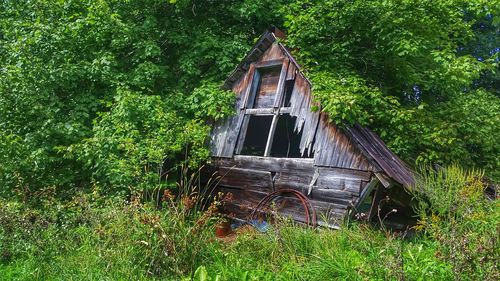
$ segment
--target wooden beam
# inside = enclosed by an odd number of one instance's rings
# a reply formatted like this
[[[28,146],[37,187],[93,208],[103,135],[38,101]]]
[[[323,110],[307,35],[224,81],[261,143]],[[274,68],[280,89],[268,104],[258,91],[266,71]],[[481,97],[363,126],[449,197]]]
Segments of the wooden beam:
[[[311,158],[283,158],[269,157],[255,156],[239,155],[235,155],[233,159],[217,158],[213,158],[214,165],[218,166],[222,166],[231,167],[233,166],[241,168],[254,169],[266,171],[281,172],[288,172],[292,171],[297,172],[301,172],[314,173],[314,160]]]
[[[291,107],[282,107],[280,108],[279,109],[279,113],[282,114],[290,114],[291,110]]]
[[[246,90],[245,90],[243,102],[241,104],[240,109],[244,109],[247,108],[250,103],[251,103],[253,107],[253,102],[255,98],[255,93],[258,87],[259,82],[260,78],[260,73],[256,69],[254,64],[251,64],[250,67],[249,71],[249,75],[251,75],[251,78],[249,82]]]
[[[384,174],[379,172],[375,172],[375,175],[385,188],[389,188],[393,185],[394,185],[390,178],[388,177]]]
[[[264,156],[270,156],[271,150],[275,132],[276,129],[279,116],[274,114],[270,129],[268,137],[264,154]]]
[[[240,127],[238,138],[236,145],[236,149],[235,154],[240,154],[243,147],[245,136],[246,138],[246,134],[249,122],[250,116],[248,115],[246,115],[242,117],[242,123]]]
[[[244,114],[260,115],[260,116],[273,115],[275,114],[275,112],[274,108],[254,108],[250,109],[246,109]]]
[[[274,107],[277,108],[281,107],[284,93],[284,87],[286,79],[289,62],[289,59],[284,59],[277,88],[276,93],[276,98],[274,103]]]
[[[282,65],[284,60],[282,59],[274,59],[276,60],[271,60],[267,61],[259,62],[254,63],[255,67],[258,68],[265,68],[277,66]]]

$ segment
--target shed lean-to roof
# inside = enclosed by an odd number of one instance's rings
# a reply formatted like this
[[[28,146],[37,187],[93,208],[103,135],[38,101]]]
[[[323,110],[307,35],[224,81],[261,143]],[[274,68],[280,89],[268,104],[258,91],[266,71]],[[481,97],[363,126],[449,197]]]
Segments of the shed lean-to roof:
[[[396,182],[406,187],[411,187],[414,183],[414,174],[410,168],[397,156],[393,153],[379,137],[379,136],[368,128],[358,125],[346,126],[342,130],[375,168],[381,172],[385,173],[389,177]],[[272,44],[277,43],[283,52],[304,78],[311,86],[311,83],[300,70],[300,67],[288,50],[284,45],[277,41],[277,38],[285,39],[284,34],[277,29],[270,31],[266,31],[225,81],[223,87],[225,89],[231,89],[231,87],[240,77],[246,73],[252,63],[257,61]]]
[[[351,140],[355,141],[358,147],[367,157],[372,164],[376,163],[381,170],[387,174],[390,178],[403,185],[409,187],[413,186],[414,182],[414,175],[410,168],[397,156],[390,150],[380,138],[380,137],[368,128],[358,125],[348,127],[344,130],[351,139]]]

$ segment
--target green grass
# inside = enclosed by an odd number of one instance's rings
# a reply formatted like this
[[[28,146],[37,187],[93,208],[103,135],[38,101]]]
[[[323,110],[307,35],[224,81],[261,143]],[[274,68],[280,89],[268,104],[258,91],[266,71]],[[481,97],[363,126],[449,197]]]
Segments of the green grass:
[[[396,280],[404,276],[410,280],[446,280],[452,277],[451,267],[444,262],[437,259],[435,255],[436,251],[436,246],[417,239],[413,241],[404,241],[391,235],[387,236],[381,232],[362,225],[355,225],[334,231],[326,229],[313,230],[287,224],[273,228],[268,234],[249,234],[240,236],[235,243],[212,248],[209,259],[204,265],[208,273],[212,274],[213,280],[218,275],[224,280],[238,280],[244,273],[251,280],[385,280],[389,279]]]
[[[354,225],[338,230],[319,229],[315,230],[294,225],[289,222],[279,222],[267,233],[248,232],[240,235],[232,243],[221,242],[215,239],[212,225],[210,220],[201,228],[197,228],[197,216],[185,216],[167,209],[158,210],[147,205],[108,204],[104,207],[84,203],[75,207],[70,204],[51,207],[52,211],[40,212],[35,215],[32,210],[2,201],[0,237],[3,259],[0,265],[1,277],[5,280],[135,280],[156,279],[169,280],[190,279],[198,268],[205,269],[209,280],[248,280],[396,280],[402,275],[413,280],[444,280],[453,275],[449,264],[436,258],[436,245],[424,240],[404,241],[392,235],[364,225]],[[404,259],[403,269],[399,259]],[[64,222],[58,219],[64,214]]]
[[[214,205],[202,212],[191,204],[186,196],[179,196],[174,200],[167,196],[161,208],[135,199],[127,203],[116,199],[100,198],[93,194],[80,194],[68,202],[52,198],[40,199],[36,206],[12,200],[0,199],[0,280],[266,280],[500,280],[498,265],[500,246],[498,237],[500,205],[498,200],[489,201],[484,198],[479,178],[473,174],[464,174],[459,168],[451,167],[446,173],[431,175],[422,174],[424,185],[415,190],[421,219],[418,228],[420,232],[411,239],[403,239],[394,233],[365,224],[353,223],[338,230],[304,228],[284,219],[275,223],[267,233],[262,234],[255,231],[242,232],[233,242],[221,242],[214,237],[214,225],[217,221]],[[431,197],[427,195],[431,186],[436,194]]]

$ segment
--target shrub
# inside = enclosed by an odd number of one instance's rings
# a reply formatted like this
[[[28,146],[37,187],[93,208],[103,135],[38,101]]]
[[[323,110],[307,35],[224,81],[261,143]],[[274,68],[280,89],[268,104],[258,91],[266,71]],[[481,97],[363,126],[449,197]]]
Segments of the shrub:
[[[483,194],[486,187],[482,180],[483,172],[473,170],[467,171],[456,165],[434,171],[429,169],[423,170],[412,193],[416,201],[416,209],[420,218],[417,229],[424,231],[426,236],[438,242],[438,255],[441,259],[446,260],[452,265],[453,273],[456,280],[499,280],[500,272],[497,265],[500,246],[498,236],[500,225],[500,205],[498,200],[490,200]]]
[[[176,163],[179,155],[191,150],[191,156],[190,160],[193,166],[208,157],[208,151],[204,145],[209,129],[202,121],[188,120],[178,115],[165,100],[158,96],[146,96],[127,90],[120,90],[117,95],[109,111],[101,114],[95,122],[93,129],[93,137],[87,139],[80,145],[75,145],[73,148],[79,157],[93,173],[94,181],[105,187],[110,191],[138,191],[160,185],[162,177],[166,172],[163,168],[166,163]]]
[[[33,208],[25,204],[14,203],[1,199],[0,204],[0,275],[10,280],[94,279],[119,280],[134,280],[150,278],[160,278],[188,275],[196,269],[213,243],[213,222],[217,220],[215,213],[218,202],[214,202],[204,211],[186,202],[196,202],[198,198],[192,184],[190,193],[179,194],[178,198],[173,196],[164,196],[163,206],[160,210],[155,202],[141,202],[141,196],[134,196],[130,202],[125,202],[114,199],[102,199],[90,194],[81,194],[66,202],[55,199]]]

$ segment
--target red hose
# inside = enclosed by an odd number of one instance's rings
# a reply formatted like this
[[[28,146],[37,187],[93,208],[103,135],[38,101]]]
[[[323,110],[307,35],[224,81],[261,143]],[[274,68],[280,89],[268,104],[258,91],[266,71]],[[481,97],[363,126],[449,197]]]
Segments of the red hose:
[[[290,193],[294,195],[300,200],[305,210],[306,222],[307,225],[311,225],[316,228],[317,221],[316,212],[314,208],[308,198],[302,193],[296,190],[290,189],[282,189],[270,193],[260,200],[256,207],[252,212],[250,218],[254,217],[256,213],[261,207],[266,205],[274,199],[279,196],[283,193]],[[311,221],[311,215],[308,208],[312,208],[312,224]]]
[[[291,193],[295,195],[301,202],[304,208],[306,217],[306,224],[310,225],[310,218],[309,207],[307,203],[307,198],[304,198],[301,193],[298,192],[290,189],[291,190],[281,190],[273,192],[267,195],[262,199],[254,210],[252,214],[252,218],[258,209],[266,205],[271,201],[280,195],[280,193]]]

